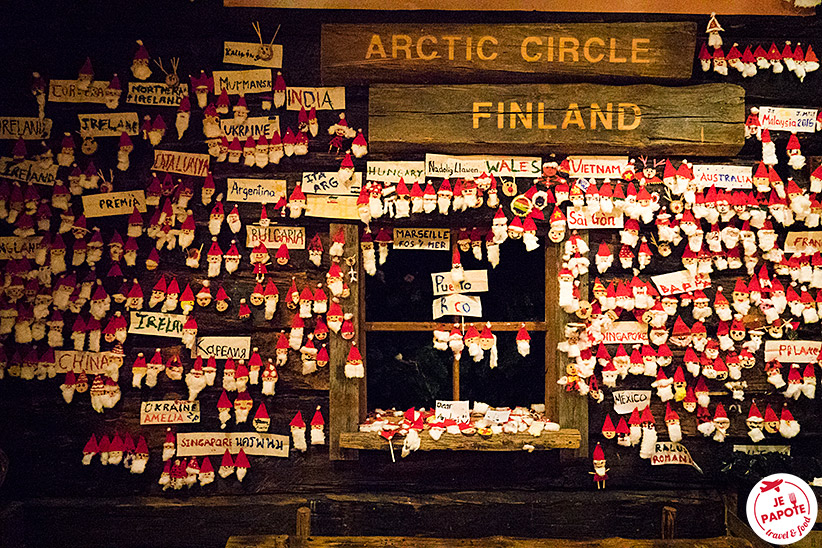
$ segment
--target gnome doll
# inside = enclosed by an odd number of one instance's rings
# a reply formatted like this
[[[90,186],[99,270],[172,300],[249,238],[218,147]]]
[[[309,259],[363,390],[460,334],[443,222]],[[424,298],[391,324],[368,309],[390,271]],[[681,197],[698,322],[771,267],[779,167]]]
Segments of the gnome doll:
[[[143,474],[149,459],[149,452],[145,437],[140,436],[135,447],[133,457],[131,461],[131,465],[129,469],[132,474]]]
[[[682,438],[680,423],[680,418],[676,411],[671,406],[669,401],[666,406],[665,422],[666,422],[670,442],[680,442]]]
[[[253,406],[253,400],[247,391],[240,391],[237,396],[234,402],[235,420],[237,424],[244,423],[246,422],[250,411]]]
[[[270,358],[266,367],[262,374],[262,395],[274,395],[277,381],[278,381],[278,373],[276,367]]]
[[[317,406],[315,413],[311,421],[311,428],[310,441],[312,445],[322,445],[326,443],[324,428],[325,423],[320,410],[320,406]]]
[[[720,442],[724,442],[730,425],[730,421],[727,416],[727,414],[722,403],[718,403],[714,414],[713,423],[714,427],[713,436],[714,441]]]
[[[293,444],[294,449],[303,452],[307,450],[306,438],[305,434],[306,426],[300,412],[298,411],[290,423],[290,427]]]
[[[234,462],[228,449],[226,449],[223,455],[220,466],[218,470],[218,474],[221,478],[225,479],[232,475],[235,470],[234,466]]]
[[[145,382],[147,387],[152,388],[156,386],[159,373],[165,369],[165,365],[163,362],[162,356],[159,348],[158,347],[147,365]]]
[[[667,377],[663,369],[659,369],[657,373],[656,380],[650,385],[657,390],[657,395],[662,402],[667,402],[674,397],[672,386],[674,380]]]
[[[779,432],[782,437],[788,439],[794,438],[800,432],[800,425],[794,418],[787,406],[784,406],[780,415]]]
[[[254,417],[252,421],[254,428],[257,432],[264,433],[268,431],[270,424],[270,418],[266,407],[264,402],[261,402],[256,411]]]
[[[221,429],[225,429],[226,424],[230,420],[231,410],[233,408],[233,404],[229,399],[226,390],[224,389],[221,394],[218,401],[217,405],[218,411],[218,417],[220,421],[221,425]]]
[[[202,366],[202,359],[198,356],[191,370],[185,375],[185,381],[189,391],[188,396],[188,400],[195,400],[199,394],[206,386],[206,381]]]
[[[352,343],[345,364],[345,374],[347,378],[364,378],[364,369],[363,360],[358,348],[357,348],[356,343]]]

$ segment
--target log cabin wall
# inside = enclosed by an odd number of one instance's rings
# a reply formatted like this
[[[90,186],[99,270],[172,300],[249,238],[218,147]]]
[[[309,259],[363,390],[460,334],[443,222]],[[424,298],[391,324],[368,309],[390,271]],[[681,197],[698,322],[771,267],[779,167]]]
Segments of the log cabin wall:
[[[722,445],[695,435],[691,417],[684,421],[685,441],[704,474],[683,466],[652,467],[632,450],[609,449],[609,491],[591,494],[590,458],[562,459],[558,451],[523,453],[428,452],[392,464],[386,452],[362,451],[354,461],[330,461],[327,445],[281,458],[254,458],[246,481],[222,481],[186,492],[162,492],[158,484],[164,427],[139,425],[141,401],[186,398],[185,385],[162,377],[155,389],[138,391],[128,387],[128,371],[137,351],[149,357],[161,346],[165,358],[181,349],[174,339],[128,336],[120,404],[102,414],[94,413],[86,395],[66,407],[55,380],[25,382],[7,377],[0,384],[0,446],[9,456],[8,474],[0,492],[4,504],[2,537],[8,545],[46,546],[60,538],[63,545],[118,546],[222,546],[226,537],[206,533],[215,523],[228,534],[290,530],[295,507],[308,503],[315,509],[314,531],[320,534],[421,534],[451,536],[474,535],[480,519],[487,534],[582,537],[612,535],[657,537],[660,507],[671,501],[681,504],[676,533],[682,536],[705,536],[723,533],[719,467],[730,455],[734,440],[746,443],[744,416],[732,416],[731,439]],[[72,79],[88,55],[100,79],[117,72],[125,82],[137,38],[144,40],[154,58],[180,57],[179,77],[224,68],[221,56],[223,40],[256,41],[250,22],[260,21],[267,37],[281,24],[276,43],[284,45],[283,71],[290,86],[320,86],[320,30],[323,23],[491,23],[696,21],[698,44],[704,41],[705,16],[444,12],[393,12],[227,9],[214,2],[94,2],[84,7],[22,3],[7,7],[0,28],[4,48],[0,115],[35,116],[37,107],[29,91],[31,71],[38,70],[46,78]],[[326,252],[320,269],[310,264],[305,250],[294,251],[288,267],[271,274],[282,295],[275,322],[265,322],[259,309],[248,322],[236,319],[238,303],[255,285],[247,265],[235,275],[218,279],[233,301],[225,316],[212,311],[196,315],[201,334],[250,335],[265,358],[272,357],[278,331],[289,326],[282,304],[292,276],[302,285],[322,281],[328,268],[329,220],[301,219],[308,240],[319,232]],[[298,360],[292,356],[281,372],[275,396],[266,399],[273,433],[285,434],[297,409],[308,419],[318,404],[328,422],[328,369],[304,378]],[[693,77],[681,84],[730,82],[744,87],[747,105],[821,107],[818,71],[801,83],[793,76],[767,74],[748,79],[703,73],[694,57]],[[804,18],[723,16],[725,44],[814,43],[822,34],[820,16]],[[119,431],[145,435],[152,455],[145,475],[130,475],[121,467],[81,466],[82,447],[90,435]],[[327,152],[327,136],[321,133],[304,157],[287,159],[264,175],[287,180],[289,192],[304,171],[336,171],[341,158]],[[163,253],[159,269],[139,275],[145,296],[163,273],[198,291],[206,269],[189,270],[180,253]],[[115,190],[146,188],[153,158],[149,145],[136,137],[129,171],[114,174]],[[819,405],[813,399],[793,406],[804,430],[791,445],[795,455],[812,454],[819,448]],[[54,120],[51,142],[53,149],[65,128],[76,128],[78,112],[102,112],[100,105],[46,103],[46,116]],[[346,117],[368,137],[368,87],[350,85],[346,90]],[[206,153],[200,134],[200,110],[196,108],[184,139],[167,138],[163,148]],[[218,431],[216,404],[221,391],[210,387],[200,395],[204,423],[193,430]],[[213,167],[218,192],[224,192],[227,177],[261,177],[261,173],[225,163]],[[606,407],[589,404],[589,429],[592,442],[598,441]],[[165,117],[171,134],[174,109],[124,105],[118,109]],[[205,223],[209,209],[199,204],[199,189],[191,201],[200,224],[198,242],[208,244]],[[421,152],[382,154],[375,149],[366,160],[421,160]],[[124,233],[126,216],[95,219],[95,226]],[[822,141],[814,136],[801,139],[805,156],[822,156]],[[239,208],[244,225],[258,220],[258,204],[244,204]],[[759,144],[748,142],[737,157],[748,161],[760,159]],[[100,138],[99,158],[115,157],[114,138]],[[336,120],[336,112],[320,111],[320,132]],[[762,375],[749,381],[749,391],[766,391]],[[600,238],[619,238],[615,233],[592,233],[592,255]],[[296,124],[296,112],[282,112],[283,127]],[[460,220],[444,217],[434,224],[460,228]],[[0,141],[0,152],[7,157],[15,141]],[[219,241],[225,251],[231,243],[225,228]],[[494,511],[476,510],[476,499]],[[105,161],[99,166],[107,173],[114,163]],[[784,150],[784,134],[779,134],[778,149]],[[653,406],[658,421],[665,411]],[[631,83],[618,77],[606,83]],[[675,147],[666,155],[680,159]],[[248,100],[254,113],[258,99]],[[616,269],[609,276],[629,275]],[[659,273],[671,270],[659,263]],[[820,336],[816,327],[808,337]]]

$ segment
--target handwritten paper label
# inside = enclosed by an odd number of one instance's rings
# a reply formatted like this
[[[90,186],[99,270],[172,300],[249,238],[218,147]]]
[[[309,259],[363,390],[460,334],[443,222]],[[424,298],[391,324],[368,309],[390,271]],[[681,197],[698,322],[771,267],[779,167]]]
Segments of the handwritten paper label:
[[[270,50],[272,54],[266,58],[260,57],[261,43],[255,43],[235,42],[225,41],[223,47],[223,63],[255,66],[273,68],[282,68],[283,45],[275,44],[266,45]]]
[[[624,218],[622,212],[617,213],[613,212],[607,214],[602,212],[598,212],[593,214],[586,208],[580,208],[568,207],[566,216],[568,227],[574,229],[611,229],[624,227]]]
[[[411,187],[415,182],[424,185],[425,181],[425,161],[401,161],[397,162],[385,161],[367,161],[366,181],[377,181],[391,183],[398,183],[401,177],[410,190]]]
[[[114,363],[119,367],[123,362],[123,357],[110,352],[82,352],[66,350],[55,350],[56,372],[63,373],[70,371],[77,373],[84,372],[88,374],[98,374],[107,373]]]
[[[739,452],[751,455],[756,455],[770,453],[776,453],[790,456],[791,452],[791,447],[788,445],[761,445],[739,444],[733,444],[733,452]]]
[[[815,363],[822,347],[822,342],[818,341],[802,340],[769,340],[765,342],[765,362],[775,360],[781,363]]]
[[[693,166],[693,171],[696,183],[703,187],[707,188],[713,185],[718,188],[731,189],[749,189],[753,187],[753,166],[725,165],[700,165],[698,164]]]
[[[701,469],[694,461],[687,448],[682,444],[678,442],[657,442],[654,448],[654,452],[651,458],[651,465],[659,465],[682,464],[694,467],[698,471],[702,473]]]
[[[130,314],[130,321],[128,333],[133,334],[180,338],[182,337],[183,327],[187,318],[185,315],[170,314],[145,311],[132,311]]]
[[[175,88],[169,87],[166,83],[148,82],[129,82],[126,103],[141,105],[164,106],[170,106],[175,107],[179,106],[183,97],[189,95],[188,84],[182,83]]]
[[[309,194],[307,197],[305,215],[309,217],[314,217],[353,220],[359,220],[356,201],[358,197],[349,195],[342,196],[338,195],[331,195]]]
[[[266,248],[278,249],[284,242],[288,249],[305,249],[306,245],[305,236],[305,228],[300,226],[291,226],[271,225],[267,227],[263,227],[256,225],[246,225],[247,238],[246,241],[246,248],[252,248],[262,242]]]
[[[606,344],[648,344],[648,326],[642,322],[621,321],[617,321],[604,333],[605,337],[603,342]]]
[[[286,100],[287,110],[298,111],[304,106],[307,111],[313,107],[317,110],[341,110],[345,109],[345,87],[288,87],[286,90]]]
[[[184,424],[199,423],[201,418],[200,411],[200,402],[197,400],[192,401],[182,400],[165,400],[161,401],[145,401],[141,403],[140,420],[140,425],[161,424]]]
[[[620,414],[629,414],[636,408],[641,410],[648,406],[650,402],[652,392],[649,390],[619,390],[613,392],[614,412]]]
[[[427,177],[436,177],[441,178],[452,177],[476,178],[485,173],[501,176],[535,178],[541,176],[541,158],[537,157],[482,156],[451,156],[436,154],[426,154],[425,164]]]
[[[262,434],[254,432],[178,432],[176,436],[177,442],[177,457],[198,456],[223,455],[227,448],[232,455],[238,453],[241,448],[247,455],[260,456],[269,456],[287,458],[289,454],[289,436],[273,434]]]
[[[434,299],[432,305],[433,319],[437,319],[443,316],[450,315],[473,317],[480,317],[482,313],[481,301],[479,297],[456,294],[451,294]]]
[[[420,250],[431,250],[450,251],[450,230],[446,228],[393,228],[393,249]]]
[[[671,295],[703,289],[710,287],[711,283],[708,275],[698,274],[696,278],[686,270],[675,272],[651,277],[661,296]]]
[[[272,91],[272,73],[270,69],[254,69],[256,70],[233,71],[213,71],[214,89],[215,96],[221,95],[223,88],[231,95],[260,93]]]
[[[766,107],[764,106],[759,108],[759,118],[761,127],[771,130],[779,130],[811,133],[815,133],[815,121],[818,112],[814,109],[786,108],[776,107]]]
[[[132,214],[135,207],[141,212],[146,212],[146,200],[144,190],[136,190],[134,191],[127,191],[104,193],[82,196],[84,213],[87,218]]]
[[[260,203],[275,204],[286,195],[286,180],[258,179],[229,178],[227,181],[227,201],[232,202]]]
[[[271,139],[274,135],[275,131],[279,131],[280,128],[278,115],[273,117],[253,117],[247,118],[243,124],[236,125],[233,118],[220,119],[221,129],[230,143],[236,136],[243,145],[246,139],[250,136],[257,141],[261,135],[265,135],[267,139]]]
[[[115,112],[111,113],[87,114],[77,114],[80,126],[80,135],[87,135],[97,137],[108,137],[115,136],[119,137],[124,131],[129,135],[137,135],[139,132],[139,120],[136,112]]]
[[[12,237],[0,237],[0,260],[19,259],[24,257],[29,258],[33,258],[36,252],[41,246],[42,236],[32,236],[24,238],[10,236]]]
[[[11,179],[27,183],[32,183],[53,186],[56,180],[58,170],[58,166],[56,163],[44,169],[40,164],[30,160],[15,161],[13,158],[3,157],[0,160],[0,177]]]
[[[465,276],[464,280],[458,283],[453,282],[450,272],[432,273],[433,292],[434,296],[459,293],[460,294],[465,293],[488,292],[488,279],[486,270],[469,270],[464,272]]]
[[[208,154],[202,154],[155,149],[154,154],[154,163],[151,169],[155,170],[199,177],[204,177],[208,174],[210,157]]]
[[[446,419],[452,419],[458,423],[470,421],[469,401],[453,401],[437,400],[435,406],[435,416],[437,423]]]
[[[52,80],[49,80],[49,89],[48,102],[54,102],[77,103],[95,103],[104,104],[106,101],[105,92],[109,85],[109,81],[93,81],[85,90],[78,88],[76,80]]]
[[[785,253],[797,253],[812,254],[818,251],[822,251],[822,231],[809,231],[805,232],[789,232],[786,237],[784,248]]]
[[[568,159],[570,167],[569,176],[576,178],[599,178],[620,179],[623,173],[630,170],[633,171],[633,167],[629,162],[628,156],[569,156]]]
[[[207,337],[197,337],[196,355],[205,358],[213,356],[217,359],[226,359],[231,358],[235,360],[241,359],[248,360],[250,353],[251,336],[209,336]]]
[[[359,195],[362,184],[362,174],[355,172],[349,180],[345,181],[340,181],[337,172],[303,172],[301,188],[304,193],[309,194],[357,195]]]
[[[48,118],[25,117],[3,116],[0,119],[0,139],[15,139],[22,138],[25,140],[32,140],[49,139],[52,126],[52,120]]]
[[[509,419],[511,410],[509,408],[499,409],[489,408],[484,416],[486,420],[493,423],[502,424],[506,423]]]

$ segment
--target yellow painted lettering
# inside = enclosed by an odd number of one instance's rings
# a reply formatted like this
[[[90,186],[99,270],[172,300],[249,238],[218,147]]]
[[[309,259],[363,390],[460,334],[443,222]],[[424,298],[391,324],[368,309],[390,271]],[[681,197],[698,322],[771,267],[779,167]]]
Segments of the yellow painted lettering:
[[[454,47],[456,41],[460,40],[460,36],[444,36],[441,38],[448,43],[448,60],[454,60]]]
[[[406,35],[392,35],[392,58],[398,58],[397,51],[405,51],[405,59],[412,59],[411,46],[412,40],[410,36]]]
[[[600,47],[604,48],[605,44],[601,38],[596,37],[592,37],[585,41],[583,48],[583,55],[588,62],[592,63],[596,63],[601,61],[605,56],[604,52],[594,56],[591,55],[591,45],[595,43]]]
[[[543,102],[538,102],[538,129],[555,129],[558,127],[554,124],[546,123],[544,118],[545,112],[545,107]]]
[[[619,103],[618,124],[618,129],[623,131],[632,130],[638,127],[641,121],[641,110],[637,105],[630,103]],[[631,109],[633,113],[634,119],[630,125],[626,123],[625,118],[626,109]]]
[[[612,107],[612,103],[607,103],[605,112],[602,111],[598,103],[592,103],[591,108],[591,116],[590,129],[596,129],[597,120],[598,118],[604,129],[612,129],[613,116]]]
[[[642,63],[646,64],[652,61],[648,58],[644,58],[640,59],[639,54],[650,52],[648,47],[640,47],[640,44],[647,46],[650,42],[650,39],[640,38],[634,38],[632,41],[632,55],[631,62],[639,64]]]
[[[494,60],[498,56],[498,52],[494,52],[488,55],[485,54],[483,48],[485,43],[489,42],[494,45],[498,45],[498,42],[496,38],[492,36],[483,36],[478,40],[477,45],[477,55],[479,59],[485,61],[489,61]]]
[[[484,112],[480,109],[487,108],[492,108],[493,104],[492,102],[473,102],[473,128],[478,130],[480,119],[485,118],[491,118],[490,112]]]
[[[551,36],[548,38],[547,53],[547,61],[549,62],[553,62],[554,48],[554,38],[555,37]]]
[[[577,125],[581,129],[585,129],[584,123],[579,107],[577,103],[571,103],[568,108],[565,115],[562,125],[562,129],[567,129],[569,125],[573,124]]]
[[[366,54],[365,59],[370,59],[374,55],[378,55],[382,58],[386,58],[386,53],[379,34],[373,34]]]
[[[526,110],[524,114],[518,103],[511,101],[510,108],[509,123],[511,129],[515,129],[517,124],[517,118],[521,122],[524,127],[528,129],[532,129],[532,120],[533,116],[532,107],[532,103],[528,102],[526,105]]]
[[[609,62],[616,63],[620,63],[627,62],[627,58],[623,57],[617,57],[616,53],[617,53],[617,38],[610,38],[609,58]]]
[[[504,102],[498,102],[497,109],[497,125],[498,129],[504,129]]]
[[[528,62],[534,62],[539,61],[542,56],[542,52],[537,52],[533,55],[529,55],[528,50],[528,46],[531,44],[542,45],[543,43],[541,37],[529,36],[524,39],[521,45],[521,55],[524,60]]]
[[[567,53],[571,54],[572,60],[574,62],[578,62],[579,54],[578,56],[579,41],[573,37],[560,37],[559,43],[558,60],[560,62],[565,62],[565,54]]]
[[[429,60],[439,58],[439,53],[435,50],[428,54],[425,54],[423,50],[423,45],[427,42],[431,42],[432,44],[436,44],[437,40],[435,36],[427,35],[419,38],[416,43],[416,49],[418,57],[423,60]]]
[[[466,36],[466,60],[470,61],[471,59],[472,61],[472,39],[469,35],[467,38]]]

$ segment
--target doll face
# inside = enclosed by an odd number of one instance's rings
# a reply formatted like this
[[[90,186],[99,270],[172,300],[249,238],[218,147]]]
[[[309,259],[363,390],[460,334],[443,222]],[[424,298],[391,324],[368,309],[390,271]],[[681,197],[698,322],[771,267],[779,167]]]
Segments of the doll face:
[[[693,413],[696,409],[697,402],[695,401],[683,401],[683,406],[686,411],[686,412]]]
[[[216,310],[219,312],[225,312],[228,308],[229,304],[227,300],[221,300],[216,302]]]
[[[211,302],[212,298],[210,294],[198,294],[196,298],[196,301],[199,306],[203,307],[207,307]]]
[[[97,143],[93,136],[86,135],[82,137],[83,141],[82,140],[81,151],[86,155],[91,155],[95,153],[98,147]]]
[[[774,324],[767,326],[767,330],[769,335],[774,338],[783,338],[783,326],[780,322],[779,324]]]
[[[564,239],[565,235],[565,227],[556,227],[554,224],[550,229],[548,233],[549,240],[554,243],[560,243]]]
[[[758,428],[762,428],[763,424],[763,420],[760,418],[750,418],[746,420],[746,426],[751,430]]]
[[[260,306],[263,302],[264,298],[262,294],[256,293],[252,293],[249,298],[250,303],[255,306]]]
[[[774,434],[778,432],[779,422],[777,421],[768,421],[764,423],[765,429],[767,433]]]
[[[680,213],[684,210],[684,201],[680,199],[676,200],[672,200],[668,203],[672,214],[676,215]]]

